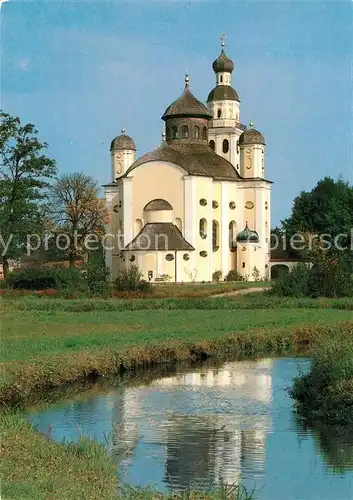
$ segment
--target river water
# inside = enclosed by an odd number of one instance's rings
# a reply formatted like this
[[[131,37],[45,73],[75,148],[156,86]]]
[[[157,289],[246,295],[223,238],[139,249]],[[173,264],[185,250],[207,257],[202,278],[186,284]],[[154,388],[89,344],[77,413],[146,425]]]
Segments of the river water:
[[[103,442],[116,459],[117,471],[122,482],[133,485],[151,485],[159,491],[179,491],[191,484],[202,489],[222,483],[233,484],[240,481],[248,488],[256,487],[256,499],[263,500],[353,500],[353,437],[347,433],[342,434],[335,429],[306,429],[293,412],[293,402],[288,394],[294,377],[308,369],[310,360],[303,358],[267,359],[227,362],[219,366],[206,365],[192,369],[185,369],[138,386],[117,384],[93,393],[87,392],[42,409],[29,411],[29,419],[42,432],[49,432],[55,441],[76,440],[83,434]]]

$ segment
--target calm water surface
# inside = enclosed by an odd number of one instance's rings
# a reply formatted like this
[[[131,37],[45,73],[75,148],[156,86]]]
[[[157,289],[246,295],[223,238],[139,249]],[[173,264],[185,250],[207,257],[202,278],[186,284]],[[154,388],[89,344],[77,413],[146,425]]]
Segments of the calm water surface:
[[[116,459],[118,473],[123,482],[133,485],[151,485],[162,491],[183,489],[191,482],[200,487],[241,481],[250,488],[256,486],[258,500],[353,500],[353,439],[341,436],[333,429],[305,430],[293,413],[288,389],[297,373],[308,370],[309,360],[302,358],[284,358],[229,362],[218,368],[207,366],[171,375],[140,386],[111,387],[103,393],[83,394],[40,411],[31,411],[28,418],[43,432],[47,432],[48,426],[52,426],[52,437],[56,440],[77,440],[81,433],[104,442]]]

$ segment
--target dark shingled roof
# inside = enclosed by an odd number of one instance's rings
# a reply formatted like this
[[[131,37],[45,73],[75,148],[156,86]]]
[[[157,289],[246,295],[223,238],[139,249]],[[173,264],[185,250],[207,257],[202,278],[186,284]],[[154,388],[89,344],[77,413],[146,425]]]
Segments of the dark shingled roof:
[[[231,163],[224,158],[218,155],[206,145],[196,144],[186,144],[170,145],[163,143],[160,147],[144,155],[132,164],[130,168],[126,172],[125,176],[131,173],[132,170],[145,163],[152,161],[161,161],[173,163],[183,168],[188,174],[211,177],[215,179],[233,180],[242,179]]]
[[[172,210],[173,208],[170,203],[165,200],[161,199],[155,199],[151,201],[144,207],[144,210],[148,211],[161,210]]]
[[[189,88],[188,84],[186,84],[183,94],[166,109],[162,117],[163,121],[171,117],[199,117],[208,119],[212,118],[206,106],[195,97],[191,92]]]
[[[236,238],[238,242],[259,242],[259,236],[257,232],[253,230],[250,230],[247,224],[244,230],[239,233],[238,232],[237,238]]]
[[[212,66],[215,73],[223,72],[227,72],[231,73],[234,69],[234,64],[232,60],[227,57],[223,49],[222,50],[220,56],[213,62]]]
[[[126,134],[123,134],[114,138],[111,144],[110,150],[115,149],[125,149],[136,150],[136,146],[134,140]]]
[[[240,135],[239,140],[239,145],[254,144],[261,144],[265,145],[265,141],[264,137],[260,132],[255,129],[251,128],[248,128]]]
[[[138,234],[125,248],[125,250],[143,251],[158,250],[162,251],[165,250],[181,250],[190,251],[194,250],[194,247],[186,241],[179,229],[174,224],[167,222],[159,222],[157,223],[147,223]]]
[[[216,100],[235,100],[241,102],[237,93],[231,86],[227,85],[218,85],[212,90],[211,91],[208,96],[207,101],[208,102]]]

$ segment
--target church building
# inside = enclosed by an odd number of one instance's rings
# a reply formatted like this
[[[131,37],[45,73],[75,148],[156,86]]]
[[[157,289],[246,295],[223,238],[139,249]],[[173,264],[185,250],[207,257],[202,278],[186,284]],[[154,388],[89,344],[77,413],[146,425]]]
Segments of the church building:
[[[134,264],[138,266],[146,280],[156,281],[169,280],[177,282],[212,281],[215,272],[220,272],[222,281],[233,270],[249,281],[269,276],[271,183],[265,176],[265,138],[251,123],[246,127],[240,123],[240,97],[232,85],[233,61],[227,57],[222,39],[222,51],[212,66],[216,79],[216,85],[207,97],[207,107],[192,94],[188,74],[185,78],[185,87],[181,96],[166,108],[162,116],[165,126],[161,144],[158,148],[136,159],[136,144],[124,131],[111,142],[111,182],[104,186],[108,215],[106,233],[111,236],[111,250],[106,250],[106,261],[114,280],[120,271]]]

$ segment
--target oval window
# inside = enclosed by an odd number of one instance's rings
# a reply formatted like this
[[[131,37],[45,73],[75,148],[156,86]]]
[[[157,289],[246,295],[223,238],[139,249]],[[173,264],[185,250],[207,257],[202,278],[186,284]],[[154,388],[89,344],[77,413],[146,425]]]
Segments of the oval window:
[[[236,205],[234,201],[231,201],[229,204],[229,208],[233,210],[236,208]]]
[[[173,261],[174,259],[174,255],[170,253],[168,253],[165,258],[166,258],[167,261]]]
[[[253,209],[254,207],[254,203],[251,201],[247,201],[245,205],[245,208],[249,209]]]
[[[207,251],[202,251],[198,254],[202,257],[207,257]]]

